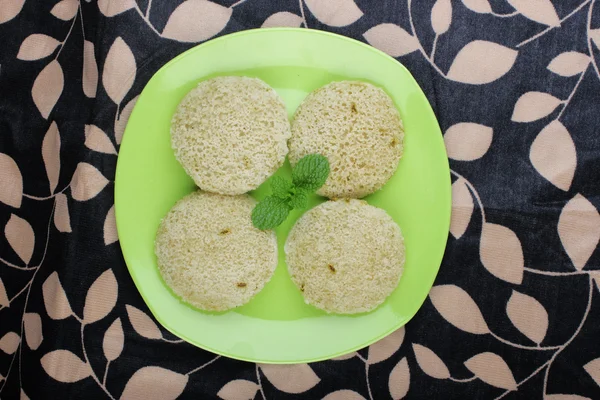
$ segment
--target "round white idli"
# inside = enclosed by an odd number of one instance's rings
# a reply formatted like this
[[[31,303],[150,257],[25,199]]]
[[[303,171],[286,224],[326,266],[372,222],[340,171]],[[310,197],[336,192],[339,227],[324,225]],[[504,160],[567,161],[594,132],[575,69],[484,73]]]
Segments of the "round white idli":
[[[371,311],[383,302],[397,286],[402,273],[405,259],[403,238],[399,227],[385,211],[360,200],[345,199],[336,201],[328,201],[306,212],[296,223],[288,236],[285,246],[286,261],[292,280],[303,293],[306,302],[328,312],[343,314],[351,314]]]
[[[230,195],[242,194],[255,189],[277,170],[283,163],[288,152],[287,141],[291,134],[287,111],[284,103],[274,90],[261,80],[254,78],[230,76],[213,78],[202,82],[185,96],[177,108],[171,122],[171,143],[176,157],[187,173],[201,189],[211,192]]]
[[[391,99],[383,90],[367,83],[355,81],[344,81],[331,83],[309,94],[296,111],[292,125],[292,136],[289,142],[289,159],[293,167],[304,155],[316,153],[326,156],[330,162],[331,172],[326,182],[317,193],[330,198],[361,198],[380,189],[394,174],[402,154],[404,133],[400,116]]]
[[[255,228],[251,221],[251,213],[256,201],[247,195],[227,196],[197,191],[179,200],[162,221],[158,230],[155,243],[155,251],[160,272],[167,285],[186,302],[203,310],[214,311],[222,311],[243,305],[259,292],[270,279],[277,265],[278,259],[277,241],[274,231],[262,231]]]

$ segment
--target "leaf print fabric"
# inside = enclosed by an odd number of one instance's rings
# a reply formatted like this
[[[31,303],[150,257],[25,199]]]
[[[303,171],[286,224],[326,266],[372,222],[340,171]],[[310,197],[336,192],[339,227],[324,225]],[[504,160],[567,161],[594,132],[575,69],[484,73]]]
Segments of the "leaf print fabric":
[[[400,0],[392,3],[357,0],[166,0],[48,0],[0,0],[0,253],[0,399],[82,398],[99,399],[308,399],[344,400],[413,399],[600,399],[600,113],[600,0]],[[325,30],[360,40],[399,60],[412,73],[430,100],[443,133],[452,175],[452,219],[444,261],[429,296],[416,316],[405,326],[370,346],[320,363],[289,365],[252,364],[221,357],[189,345],[166,330],[152,317],[129,276],[119,246],[114,207],[115,168],[127,121],[145,84],[157,70],[174,57],[204,41],[243,29],[297,27]]]

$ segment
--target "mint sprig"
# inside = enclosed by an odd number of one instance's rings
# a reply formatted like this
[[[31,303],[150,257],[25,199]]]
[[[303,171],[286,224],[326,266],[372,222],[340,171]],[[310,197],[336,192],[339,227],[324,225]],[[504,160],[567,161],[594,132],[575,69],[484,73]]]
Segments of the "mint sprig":
[[[271,187],[273,195],[277,197],[284,198],[288,197],[289,193],[292,188],[293,184],[288,180],[280,176],[274,176],[271,181]]]
[[[292,209],[301,209],[307,207],[309,196],[316,191],[325,183],[330,172],[330,167],[327,158],[319,154],[311,154],[300,159],[292,171],[292,182],[282,177],[276,176],[271,181],[272,194],[261,201],[256,205],[252,212],[251,218],[254,226],[261,230],[273,229],[283,223]]]
[[[254,226],[262,230],[271,229],[281,224],[287,217],[292,208],[289,199],[272,196],[268,196],[257,204],[253,210],[252,215],[252,221]]]
[[[326,157],[319,154],[312,154],[304,157],[298,161],[292,172],[292,182],[297,188],[301,188],[310,191],[317,191],[326,181],[330,171],[329,163]]]

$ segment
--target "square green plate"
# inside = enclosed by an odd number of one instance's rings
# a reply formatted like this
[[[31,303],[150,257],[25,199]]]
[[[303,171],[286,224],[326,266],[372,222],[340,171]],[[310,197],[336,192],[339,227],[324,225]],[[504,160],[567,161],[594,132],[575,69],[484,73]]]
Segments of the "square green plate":
[[[115,191],[117,228],[124,257],[133,280],[154,316],[169,331],[194,345],[232,358],[265,363],[295,363],[316,361],[334,357],[365,347],[406,324],[423,303],[433,283],[441,262],[448,234],[451,205],[451,191],[448,161],[441,132],[433,112],[425,96],[409,72],[394,59],[367,45],[345,37],[314,30],[282,28],[245,31],[215,39],[187,51],[166,64],[150,80],[140,96],[128,122],[118,160]],[[287,233],[302,212],[294,212],[286,222],[277,229],[280,261],[273,278],[248,305],[223,313],[206,313],[185,304],[168,289],[159,274],[153,249],[155,234],[161,219],[178,199],[196,188],[176,160],[170,146],[170,119],[182,97],[200,81],[217,75],[242,75],[260,78],[273,87],[286,102],[290,116],[308,93],[332,81],[349,79],[367,81],[383,88],[392,97],[402,116],[405,128],[405,151],[395,175],[380,191],[366,198],[369,203],[384,209],[399,223],[405,237],[406,253],[405,271],[398,287],[382,306],[372,312],[353,316],[331,315],[305,304],[301,295],[288,276],[283,249]],[[252,194],[259,199],[269,193],[268,182]],[[277,174],[289,175],[288,163]],[[314,197],[311,206],[324,200]]]

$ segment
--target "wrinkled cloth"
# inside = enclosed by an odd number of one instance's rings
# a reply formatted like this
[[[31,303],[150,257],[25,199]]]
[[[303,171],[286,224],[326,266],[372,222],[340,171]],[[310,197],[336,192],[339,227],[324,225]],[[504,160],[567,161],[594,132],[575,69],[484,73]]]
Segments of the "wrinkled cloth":
[[[60,1],[4,0],[0,2],[0,332],[0,399],[122,398],[127,399],[391,399],[600,399],[600,215],[600,48],[600,1],[594,0],[478,0],[372,1],[362,0],[238,1],[64,0]],[[157,69],[182,52],[210,38],[261,26],[299,26],[339,33],[370,44],[392,55],[408,68],[426,93],[442,128],[452,171],[453,215],[446,253],[433,289],[419,312],[405,327],[372,346],[337,360],[293,366],[262,366],[216,356],[179,340],[155,323],[126,270],[115,227],[113,190],[118,150],[126,121],[143,87]]]

